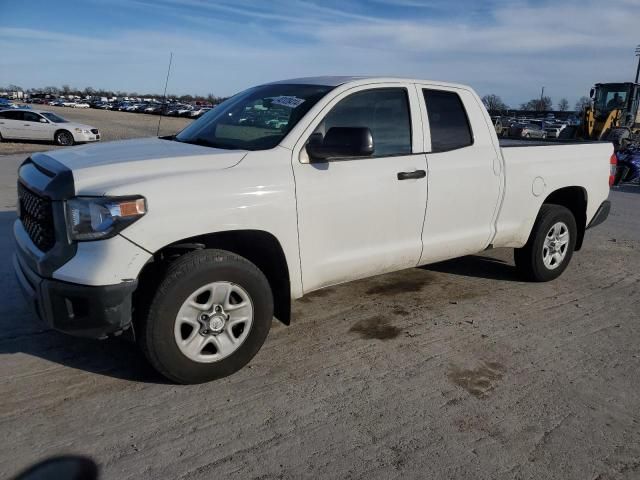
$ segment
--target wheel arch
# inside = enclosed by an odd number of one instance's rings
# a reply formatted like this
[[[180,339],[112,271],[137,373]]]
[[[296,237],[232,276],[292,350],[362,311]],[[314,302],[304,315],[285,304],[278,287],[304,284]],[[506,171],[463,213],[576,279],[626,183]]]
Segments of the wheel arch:
[[[168,265],[179,256],[194,250],[215,248],[232,252],[245,258],[257,266],[265,275],[272,289],[274,305],[274,316],[285,325],[290,325],[291,309],[291,286],[287,260],[283,249],[277,238],[271,233],[261,230],[232,230],[194,236],[175,241],[154,253],[152,258],[143,268],[138,277],[140,286],[134,300],[134,314],[136,308],[145,310],[158,286]]]
[[[571,211],[575,218],[578,231],[576,240],[575,251],[581,250],[586,228],[587,215],[588,195],[585,188],[578,186],[570,186],[558,189],[547,196],[542,204],[553,204],[563,206]]]

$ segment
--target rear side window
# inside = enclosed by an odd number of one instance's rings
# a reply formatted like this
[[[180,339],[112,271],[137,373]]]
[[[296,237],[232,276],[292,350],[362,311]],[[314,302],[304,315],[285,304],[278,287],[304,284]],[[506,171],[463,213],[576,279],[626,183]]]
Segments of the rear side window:
[[[437,90],[424,89],[423,93],[428,114],[431,136],[432,153],[448,151],[465,147],[473,144],[472,132],[464,106],[458,94],[452,92]]]
[[[2,118],[8,119],[11,120],[23,120],[24,117],[23,112],[19,111],[4,111],[6,112],[2,112]]]
[[[412,154],[411,125],[409,103],[406,90],[402,88],[380,88],[355,93],[340,101],[327,115],[319,126],[315,130],[314,134],[323,136],[333,127],[368,127],[371,131],[374,143],[374,157]]]

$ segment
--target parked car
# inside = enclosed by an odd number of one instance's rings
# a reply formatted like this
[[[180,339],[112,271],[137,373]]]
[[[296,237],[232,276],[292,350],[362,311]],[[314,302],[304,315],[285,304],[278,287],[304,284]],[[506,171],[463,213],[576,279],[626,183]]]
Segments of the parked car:
[[[495,117],[491,117],[496,133],[499,137],[502,137],[508,135],[509,125],[506,119],[502,117],[498,116],[493,116]]]
[[[547,135],[545,131],[539,125],[532,123],[526,122],[528,123],[519,123],[512,125],[509,129],[509,137],[536,138],[545,139]]]
[[[69,121],[52,112],[40,110],[32,110],[28,111],[13,109],[11,110],[0,110],[0,139],[13,139],[30,140],[53,141],[59,145],[68,146],[75,143],[94,142],[100,140],[101,136],[99,130],[94,127]]]
[[[191,116],[191,112],[195,109],[191,106],[186,106],[178,111],[178,116],[183,117],[189,117]]]
[[[192,118],[197,119],[199,118],[211,110],[211,108],[207,107],[200,107],[202,108],[198,108],[191,111],[189,116]]]
[[[62,101],[62,103],[61,103],[63,107],[73,107],[76,105],[76,101],[74,100],[65,100],[67,101]]]
[[[467,86],[430,81],[352,77],[323,77],[266,84],[239,93],[174,136],[131,140],[34,154],[19,168],[19,216],[13,228],[16,246],[14,270],[27,297],[49,327],[77,335],[102,338],[114,335],[135,336],[152,365],[173,382],[198,383],[229,375],[247,364],[264,343],[274,317],[289,324],[291,301],[323,287],[502,247],[515,248],[515,269],[527,280],[548,281],[560,276],[583,241],[585,230],[607,219],[613,146],[608,142],[500,148],[492,123],[477,94]],[[287,128],[270,127],[270,120],[287,118]],[[238,123],[253,112],[254,126]]]
[[[562,131],[566,126],[566,124],[552,124],[554,125],[549,125],[545,127],[546,137],[555,139],[559,138],[560,134]]]
[[[85,102],[78,102],[73,105],[73,108],[90,108],[90,104]]]

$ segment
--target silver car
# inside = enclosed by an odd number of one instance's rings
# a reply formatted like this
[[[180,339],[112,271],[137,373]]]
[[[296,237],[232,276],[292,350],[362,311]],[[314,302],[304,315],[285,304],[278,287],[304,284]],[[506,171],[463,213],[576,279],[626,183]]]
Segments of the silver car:
[[[99,130],[94,127],[69,121],[52,112],[39,110],[4,109],[0,111],[0,141],[12,139],[29,140],[52,141],[59,145],[67,146],[79,143],[99,141],[101,137]]]

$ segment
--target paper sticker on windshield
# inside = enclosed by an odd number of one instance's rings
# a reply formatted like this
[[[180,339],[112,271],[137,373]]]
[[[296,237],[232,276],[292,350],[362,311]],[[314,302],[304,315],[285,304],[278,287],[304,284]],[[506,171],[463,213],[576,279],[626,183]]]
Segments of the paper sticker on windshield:
[[[298,98],[294,96],[280,96],[271,98],[272,104],[285,106],[293,109],[296,108],[306,101],[306,100]]]

